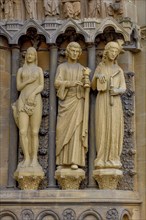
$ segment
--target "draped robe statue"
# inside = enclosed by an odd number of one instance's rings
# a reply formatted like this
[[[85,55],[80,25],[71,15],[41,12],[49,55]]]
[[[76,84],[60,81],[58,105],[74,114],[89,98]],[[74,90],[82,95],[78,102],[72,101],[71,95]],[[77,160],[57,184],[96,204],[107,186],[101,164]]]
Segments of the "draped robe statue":
[[[94,74],[92,82],[92,90],[98,90],[97,99],[96,97],[95,122],[96,145],[97,153],[97,157],[95,160],[95,167],[99,167],[103,168],[107,167],[120,168],[121,166],[120,157],[122,150],[124,130],[123,113],[121,99],[120,95],[124,93],[126,89],[125,81],[123,71],[117,63],[116,59],[122,48],[117,42],[109,42],[105,47],[102,61],[97,67]]]
[[[58,100],[58,107],[57,125],[56,134],[56,164],[62,167],[67,167],[71,166],[71,169],[78,169],[78,166],[85,167],[85,155],[87,151],[87,138],[88,134],[87,127],[83,121],[86,115],[89,114],[84,108],[85,102],[85,92],[86,88],[84,86],[84,81],[83,77],[84,72],[91,72],[87,67],[86,69],[80,64],[76,62],[81,53],[81,48],[79,44],[75,42],[71,42],[67,47],[66,52],[68,61],[58,66],[55,82],[55,86],[57,91]],[[91,84],[88,81],[87,84]]]

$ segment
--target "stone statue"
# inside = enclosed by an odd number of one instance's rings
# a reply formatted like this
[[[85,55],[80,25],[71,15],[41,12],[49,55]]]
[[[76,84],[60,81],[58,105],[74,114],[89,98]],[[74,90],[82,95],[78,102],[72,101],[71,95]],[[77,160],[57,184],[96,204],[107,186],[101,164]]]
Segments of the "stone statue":
[[[107,7],[107,15],[110,16],[114,17],[115,19],[118,18],[122,17],[123,13],[123,7],[122,0],[114,0],[114,2],[109,4]]]
[[[3,11],[5,21],[6,20],[13,20],[14,18],[14,4],[16,4],[16,0],[1,0],[0,2],[2,11]]]
[[[24,0],[26,9],[29,16],[30,17],[28,18],[37,19],[37,10],[36,3],[37,5],[37,0]]]
[[[101,14],[101,0],[89,0],[89,17],[92,18],[99,18]]]
[[[121,99],[120,95],[124,93],[126,89],[125,81],[123,71],[119,66],[117,62],[117,58],[122,49],[122,47],[119,40],[119,42],[109,42],[105,47],[102,60],[96,68],[92,82],[92,89],[98,91],[96,102],[95,119],[96,144],[97,152],[97,157],[94,162],[95,168],[120,168],[121,166],[120,157],[122,150],[124,130],[123,113]]]
[[[58,66],[55,81],[55,85],[57,92],[58,100],[59,98],[58,105],[58,114],[57,118],[56,139],[56,162],[58,169],[71,168],[72,170],[76,170],[80,167],[85,167],[85,155],[87,151],[88,143],[88,108],[89,96],[88,98],[90,87],[90,82],[89,77],[90,69],[84,67],[80,64],[77,61],[81,54],[82,50],[79,44],[75,42],[72,42],[67,45],[66,52],[67,62],[63,63]]]
[[[0,20],[4,19],[3,18],[3,8],[4,10],[3,0],[0,0]]]
[[[59,7],[59,0],[44,0],[44,4],[45,14],[46,17],[51,16],[55,16],[60,14]]]
[[[41,122],[42,114],[42,103],[41,94],[40,94],[44,87],[44,80],[43,73],[41,68],[37,66],[37,53],[35,48],[31,47],[27,49],[25,58],[25,62],[22,68],[19,69],[17,75],[17,89],[20,93],[18,100],[13,104],[13,108],[14,116],[16,123],[19,129],[20,143],[24,156],[24,160],[18,164],[18,168],[36,167],[40,167],[37,157],[39,142],[38,134]]]
[[[78,1],[76,0],[62,0],[63,12],[63,17],[66,18],[71,18],[78,19],[80,18],[81,8],[81,4],[79,0]]]

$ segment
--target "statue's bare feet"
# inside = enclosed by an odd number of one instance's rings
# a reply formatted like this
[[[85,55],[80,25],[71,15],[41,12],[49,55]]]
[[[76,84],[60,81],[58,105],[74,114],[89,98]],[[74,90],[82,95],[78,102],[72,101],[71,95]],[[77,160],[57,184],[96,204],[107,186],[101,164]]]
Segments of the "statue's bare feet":
[[[95,168],[103,168],[105,166],[104,161],[100,160],[99,162],[99,160],[95,160],[94,164]]]
[[[60,170],[64,167],[60,165],[58,167],[57,165],[57,170]]]
[[[78,165],[74,164],[72,164],[71,167],[71,169],[76,170],[78,169]]]
[[[25,167],[29,167],[30,165],[30,159],[27,159],[23,160],[20,166],[24,168]]]
[[[33,159],[30,165],[31,167],[35,167],[39,166],[39,164],[37,160],[38,159]]]
[[[57,165],[57,170],[66,169],[70,167],[67,165],[59,165],[58,167]]]
[[[110,161],[106,162],[106,166],[108,167],[117,168],[121,168],[122,165],[120,161],[118,160],[114,160],[116,161]]]

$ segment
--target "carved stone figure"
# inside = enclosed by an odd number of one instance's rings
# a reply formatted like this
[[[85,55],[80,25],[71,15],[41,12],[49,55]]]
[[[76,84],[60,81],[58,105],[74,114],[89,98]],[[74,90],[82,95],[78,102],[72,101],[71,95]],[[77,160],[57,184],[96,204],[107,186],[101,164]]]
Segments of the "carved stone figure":
[[[4,8],[3,4],[3,0],[0,0],[0,20],[4,19],[3,18],[3,6]]]
[[[29,16],[29,18],[36,19],[37,19],[37,7],[36,9],[37,0],[24,0],[26,9]]]
[[[65,18],[70,18],[79,19],[80,17],[81,8],[81,4],[79,0],[78,1],[76,0],[62,0],[63,12],[64,19]]]
[[[45,15],[46,17],[51,16],[59,15],[60,14],[59,7],[59,0],[44,0]]]
[[[16,4],[16,0],[1,0],[0,3],[2,12],[4,17],[2,17],[6,20],[13,20],[14,18],[14,4]]]
[[[89,17],[92,18],[96,18],[100,17],[101,13],[101,0],[89,0]]]
[[[35,49],[36,48],[30,47],[27,51],[25,58],[25,63],[22,68],[19,69],[17,75],[17,90],[21,92],[20,93],[18,100],[13,104],[14,116],[16,122],[19,129],[20,140],[20,144],[22,148],[24,156],[24,161],[20,162],[19,167],[29,167],[27,166],[35,167],[40,166],[38,162],[37,156],[39,143],[38,135],[42,116],[42,101],[40,92],[43,90],[44,86],[44,80],[43,73],[41,68],[37,66],[37,53]]]
[[[113,18],[118,18],[122,16],[123,14],[123,7],[122,0],[114,0],[114,2],[109,4],[107,7],[107,15],[110,16],[115,17]]]
[[[121,100],[120,95],[124,93],[126,89],[125,81],[123,71],[119,66],[117,62],[117,58],[122,49],[120,42],[109,42],[105,47],[102,60],[100,64],[96,68],[92,82],[92,89],[98,91],[96,102],[95,128],[96,134],[96,139],[97,157],[94,162],[95,168],[120,168],[121,166],[120,157],[122,150],[124,130],[123,116],[123,112]]]
[[[79,44],[75,42],[68,43],[66,50],[67,62],[59,65],[57,71],[55,82],[55,86],[57,91],[57,95],[59,99],[58,106],[57,126],[56,135],[56,163],[59,169],[69,167],[72,169],[78,169],[78,166],[83,167],[85,166],[85,155],[87,151],[88,144],[87,140],[88,136],[88,102],[89,102],[88,97],[90,82],[88,77],[90,70],[89,68],[84,68],[81,64],[77,63],[77,61],[82,52],[81,48]]]

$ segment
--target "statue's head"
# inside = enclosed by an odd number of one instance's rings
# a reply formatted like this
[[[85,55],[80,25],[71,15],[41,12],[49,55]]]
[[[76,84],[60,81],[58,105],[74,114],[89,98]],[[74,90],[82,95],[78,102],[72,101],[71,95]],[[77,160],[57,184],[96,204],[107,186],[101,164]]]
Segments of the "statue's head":
[[[35,48],[33,47],[29,47],[26,52],[25,59],[25,64],[31,62],[35,63],[37,65],[38,60],[37,59],[37,52]]]
[[[117,55],[116,55],[114,60],[116,61],[118,56],[121,52],[122,50],[122,46],[123,42],[124,41],[120,40],[116,42],[112,41],[106,44],[105,49],[104,47],[103,57],[102,61],[105,62],[107,60],[108,56],[108,55],[112,49],[115,50]]]
[[[82,53],[82,49],[80,45],[81,44],[79,44],[76,42],[72,42],[68,44],[66,48],[65,54],[67,58],[68,58],[70,50],[72,49],[70,48],[74,48],[79,49],[79,54],[78,59]]]
[[[108,43],[107,43],[104,50],[106,50],[106,51],[112,48],[114,48],[118,49],[119,53],[121,52],[122,48],[122,46],[117,42],[112,41]]]

